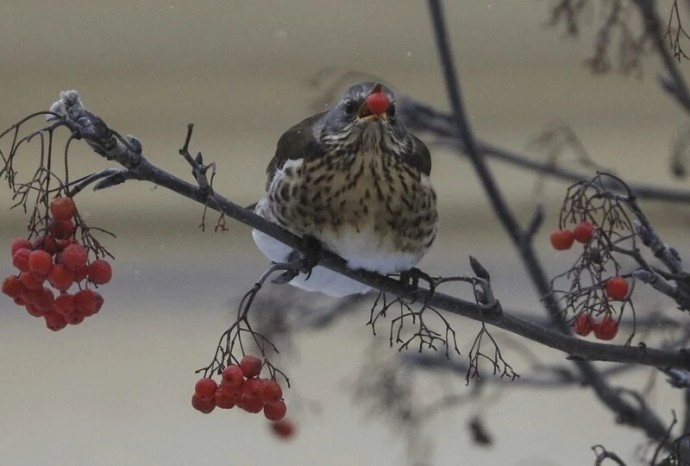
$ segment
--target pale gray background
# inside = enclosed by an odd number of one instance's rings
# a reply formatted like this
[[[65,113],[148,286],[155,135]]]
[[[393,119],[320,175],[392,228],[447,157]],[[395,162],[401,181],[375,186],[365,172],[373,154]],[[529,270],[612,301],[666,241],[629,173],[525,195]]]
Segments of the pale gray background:
[[[226,233],[198,232],[201,207],[164,190],[130,182],[109,191],[80,195],[79,206],[92,223],[116,231],[118,239],[105,241],[116,257],[114,283],[102,289],[106,302],[102,312],[80,326],[53,333],[2,297],[0,335],[0,463],[9,465],[94,464],[133,465],[404,464],[407,452],[399,434],[365,416],[348,388],[371,341],[367,310],[324,332],[300,336],[296,354],[284,363],[296,387],[286,395],[300,432],[294,441],[283,445],[268,434],[264,419],[234,411],[202,416],[188,406],[197,368],[205,365],[242,291],[249,287],[267,262],[252,245],[248,229],[233,222]],[[47,109],[62,89],[79,89],[86,104],[122,134],[136,134],[152,162],[185,177],[189,169],[177,154],[188,122],[196,123],[193,146],[219,165],[215,188],[240,203],[254,202],[263,192],[265,167],[283,130],[309,114],[313,94],[304,80],[326,66],[376,73],[404,92],[445,109],[446,102],[425,4],[421,1],[161,2],[75,2],[5,1],[0,6],[0,126],[4,128],[28,112]],[[543,27],[550,1],[448,1],[448,20],[471,121],[480,137],[521,151],[529,140],[554,121],[571,123],[600,163],[617,169],[625,178],[687,188],[688,184],[671,180],[666,165],[670,142],[686,118],[656,85],[657,60],[647,59],[643,78],[593,77],[581,64],[590,52],[595,15],[578,43]],[[487,411],[497,443],[490,451],[472,446],[463,423],[476,407],[446,413],[429,424],[427,432],[436,439],[433,464],[591,465],[590,445],[603,443],[630,458],[643,436],[616,424],[588,391],[575,389],[556,393],[514,389]],[[498,297],[512,307],[538,310],[538,302],[465,159],[435,148],[432,177],[439,194],[442,224],[439,239],[421,266],[437,274],[468,272],[467,254],[476,255],[493,274]],[[554,273],[566,267],[575,256],[551,252],[546,239],[565,185],[549,181],[545,193],[535,193],[535,177],[499,164],[492,166],[517,212],[526,218],[537,200],[545,199],[548,216],[540,238],[542,255]],[[22,214],[9,210],[9,190],[0,187],[2,274],[10,273],[9,239],[24,235]],[[688,207],[673,206],[662,213],[660,204],[644,205],[669,239],[686,239]],[[81,148],[72,155],[85,173],[108,164]],[[477,326],[457,318],[464,351]],[[461,378],[445,380],[446,388],[467,391]],[[297,398],[318,402],[320,410],[300,408]],[[641,293],[641,302],[661,306],[669,303]],[[654,398],[658,405],[675,393],[662,392]],[[512,359],[518,372],[525,365],[517,355]]]

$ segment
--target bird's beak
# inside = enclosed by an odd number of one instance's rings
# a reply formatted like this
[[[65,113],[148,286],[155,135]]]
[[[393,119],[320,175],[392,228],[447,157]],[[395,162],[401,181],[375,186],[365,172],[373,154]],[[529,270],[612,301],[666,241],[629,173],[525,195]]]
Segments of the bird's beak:
[[[391,104],[390,100],[386,94],[382,92],[383,87],[379,82],[373,88],[358,110],[358,117],[360,120],[365,119],[387,119],[387,111]]]

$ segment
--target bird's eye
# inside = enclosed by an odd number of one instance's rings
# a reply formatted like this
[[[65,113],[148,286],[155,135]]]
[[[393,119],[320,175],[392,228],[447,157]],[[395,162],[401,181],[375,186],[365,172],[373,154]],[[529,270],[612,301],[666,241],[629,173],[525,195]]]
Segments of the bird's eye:
[[[391,104],[388,110],[388,117],[390,120],[394,120],[396,116],[396,108],[394,104]]]
[[[356,109],[356,105],[354,101],[349,99],[347,99],[344,103],[344,109],[347,115],[352,115],[355,113]]]

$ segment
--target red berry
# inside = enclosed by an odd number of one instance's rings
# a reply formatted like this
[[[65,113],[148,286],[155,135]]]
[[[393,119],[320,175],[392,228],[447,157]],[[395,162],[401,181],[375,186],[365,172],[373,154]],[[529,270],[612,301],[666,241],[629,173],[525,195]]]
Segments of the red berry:
[[[575,240],[580,243],[587,243],[591,240],[594,230],[594,226],[589,222],[581,222],[575,226],[572,232]]]
[[[19,277],[22,283],[26,289],[35,290],[42,288],[43,281],[35,278],[35,276],[28,272],[22,272]]]
[[[244,356],[239,365],[245,377],[248,378],[258,376],[261,370],[262,364],[262,360],[254,356],[248,355]]]
[[[243,395],[237,404],[240,408],[248,412],[253,413],[257,413],[261,411],[264,406],[264,404],[259,398]]]
[[[34,274],[42,276],[47,276],[53,264],[51,254],[43,250],[35,250],[30,253],[28,258],[28,262],[29,270]]]
[[[57,264],[53,266],[48,275],[48,279],[52,286],[58,290],[65,291],[72,285],[74,281],[72,272],[62,264]]]
[[[36,305],[41,299],[43,294],[42,289],[42,285],[40,288],[32,289],[25,288],[22,294],[22,297],[26,303],[30,303]]]
[[[218,386],[214,379],[208,378],[201,378],[196,382],[195,387],[195,394],[199,397],[204,400],[213,400]]]
[[[56,312],[60,314],[65,315],[75,311],[75,300],[73,295],[66,293],[60,295],[56,297],[53,303],[53,307]]]
[[[17,276],[11,275],[6,277],[2,285],[2,292],[9,297],[14,298],[21,296],[24,290],[24,286]]]
[[[276,381],[272,380],[266,380],[263,384],[263,388],[260,396],[264,403],[272,403],[276,402],[280,400],[282,396],[282,388]]]
[[[577,317],[573,325],[573,329],[575,333],[583,337],[588,335],[592,330],[592,320],[589,314],[582,312]]]
[[[63,249],[69,245],[74,243],[74,241],[70,239],[56,239],[56,243],[58,251],[62,251]]]
[[[239,366],[235,365],[228,365],[222,372],[222,384],[237,385],[241,385],[244,380],[244,375],[242,370]]]
[[[609,279],[606,284],[606,292],[609,297],[614,300],[623,300],[627,297],[629,289],[629,285],[625,278],[618,276]]]
[[[271,428],[275,435],[281,438],[286,440],[292,437],[295,433],[295,427],[294,423],[285,419],[281,420],[270,424]]]
[[[265,417],[270,420],[275,421],[279,421],[285,416],[287,408],[285,403],[282,401],[278,401],[274,403],[269,403],[265,405],[263,409]]]
[[[102,259],[99,259],[92,262],[89,266],[88,271],[88,275],[91,282],[97,285],[107,284],[111,279],[112,275],[112,270],[110,265],[107,261]]]
[[[60,240],[64,240],[69,238],[73,235],[75,231],[75,227],[74,223],[70,220],[57,220],[50,226],[49,230],[51,234],[55,239]],[[59,246],[59,242],[55,244]]]
[[[43,287],[40,291],[40,295],[34,304],[40,309],[46,312],[52,310],[54,302],[54,295],[52,291],[47,287]]]
[[[62,329],[66,327],[67,323],[63,316],[55,312],[49,312],[44,315],[46,322],[47,327],[53,331],[57,331]]]
[[[613,339],[616,335],[618,330],[618,324],[616,320],[610,316],[606,316],[603,320],[599,322],[595,322],[593,325],[593,329],[595,337],[601,340],[609,340]]]
[[[95,307],[93,311],[93,315],[99,312],[104,302],[104,298],[97,292],[94,291],[93,294],[95,303]]]
[[[27,249],[31,250],[32,247],[31,242],[25,239],[17,239],[12,242],[11,249],[11,254],[13,255],[20,249]]]
[[[43,317],[47,314],[46,312],[35,305],[30,303],[26,303],[25,308],[30,315],[34,317]]]
[[[71,270],[75,270],[80,267],[82,267],[86,264],[88,256],[86,249],[82,246],[78,244],[70,244],[63,250],[60,256],[60,260],[67,268]]]
[[[243,394],[243,384],[227,384],[224,379],[221,383],[220,388],[225,392],[226,396],[232,400],[235,404],[240,400]]]
[[[209,399],[203,399],[195,393],[192,397],[191,401],[193,408],[205,414],[209,414],[211,412],[215,409],[215,401],[213,396]]]
[[[69,220],[75,215],[76,211],[76,207],[72,198],[68,197],[56,197],[51,201],[50,206],[50,211],[53,217],[57,220]]]
[[[242,387],[243,395],[255,398],[260,398],[263,391],[263,379],[252,378],[251,379],[247,379],[244,383]]]
[[[63,316],[66,322],[71,325],[77,325],[81,323],[82,323],[86,316],[82,313],[77,310],[74,310],[74,311],[67,314]]]
[[[565,250],[570,249],[574,241],[573,233],[568,229],[564,229],[560,230],[556,230],[550,234],[550,241],[553,248],[557,250]]]
[[[29,272],[28,260],[31,253],[31,250],[27,248],[21,248],[16,251],[13,255],[12,262],[14,267],[15,267],[22,272]]]
[[[372,114],[377,115],[381,115],[387,111],[391,103],[388,97],[385,93],[381,92],[376,92],[367,96],[366,101],[367,106]]]
[[[222,409],[230,409],[234,407],[236,403],[236,400],[227,395],[221,388],[216,390],[214,398],[215,404],[218,407]]]
[[[79,266],[72,270],[73,276],[75,282],[80,282],[86,278],[88,274],[88,267],[86,264],[82,264],[84,265]]]
[[[48,253],[52,255],[57,253],[60,249],[58,245],[57,240],[50,235],[43,235],[38,237],[34,240],[33,247],[34,250],[43,250]]]
[[[98,312],[99,307],[98,303],[98,299],[96,296],[97,293],[90,289],[84,289],[79,291],[74,294],[75,309],[80,312],[86,316],[90,316]]]

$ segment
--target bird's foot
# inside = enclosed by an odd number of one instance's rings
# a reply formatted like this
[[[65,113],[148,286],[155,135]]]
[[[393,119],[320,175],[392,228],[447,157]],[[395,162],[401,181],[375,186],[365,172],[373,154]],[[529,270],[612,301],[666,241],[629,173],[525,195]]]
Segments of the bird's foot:
[[[417,289],[419,284],[420,279],[424,280],[431,285],[433,281],[430,275],[417,268],[413,268],[408,270],[400,272],[400,276],[399,280],[405,287],[411,290]]]
[[[285,271],[270,281],[274,284],[284,284],[289,282],[296,277],[299,273],[295,268],[290,268]]]
[[[288,261],[284,264],[286,270],[272,281],[274,284],[283,284],[289,282],[301,273],[307,274],[306,280],[309,278],[313,269],[319,262],[321,258],[322,245],[317,239],[310,236],[306,236],[302,238],[303,242],[303,254],[296,250],[293,250],[288,257]]]
[[[302,237],[304,253],[300,260],[300,272],[309,275],[311,275],[312,270],[319,262],[321,258],[322,248],[321,242],[312,236],[306,236]]]

